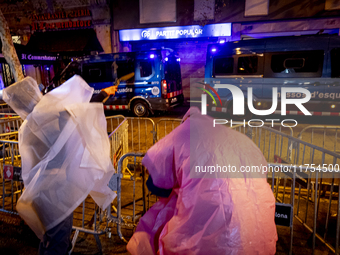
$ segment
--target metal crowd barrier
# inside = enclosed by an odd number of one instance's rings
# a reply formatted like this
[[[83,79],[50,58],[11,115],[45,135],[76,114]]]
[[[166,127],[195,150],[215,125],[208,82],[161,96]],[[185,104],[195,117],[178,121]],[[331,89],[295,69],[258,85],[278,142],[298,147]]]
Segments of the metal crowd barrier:
[[[71,254],[76,244],[77,239],[80,232],[87,234],[92,234],[96,241],[99,250],[101,253],[102,248],[99,236],[106,233],[107,223],[105,219],[106,215],[106,210],[102,210],[98,207],[90,196],[88,196],[81,205],[77,207],[73,213],[73,225],[72,229],[75,231],[72,240],[72,248],[68,253]]]
[[[267,127],[253,128],[249,128],[246,131],[261,150],[270,164],[282,166],[288,171],[281,171],[281,174],[275,177],[275,173],[269,173],[268,177],[271,178],[271,186],[277,201],[286,205],[287,198],[294,210],[293,217],[297,219],[306,229],[312,233],[312,253],[315,253],[316,237],[332,251],[338,254],[339,238],[340,215],[339,186],[339,175],[340,155],[334,152],[301,140],[276,130]],[[336,227],[336,238],[333,238],[329,228],[331,219]],[[291,229],[291,235],[290,254],[292,254],[293,230],[293,223]],[[338,198],[337,206],[333,200],[336,194]],[[332,215],[336,215],[337,219],[331,218]]]
[[[0,119],[0,134],[5,133],[14,132],[18,131],[23,122],[23,120],[18,116],[14,116],[16,117],[4,118]]]
[[[128,117],[122,118],[123,116],[119,115],[119,117],[111,116],[106,118],[108,125],[108,130],[114,130],[125,118],[128,122],[128,152],[145,152],[155,143],[156,139],[155,124],[153,120],[149,118]]]
[[[109,137],[112,163],[118,172],[112,177],[109,185],[113,190],[117,191],[117,199],[104,211],[100,210],[95,204],[93,200],[89,197],[84,201],[82,207],[78,207],[74,214],[74,227],[75,233],[72,241],[73,249],[80,232],[94,235],[99,249],[101,252],[101,243],[98,236],[107,233],[110,238],[111,236],[112,223],[117,223],[117,233],[122,240],[126,241],[121,230],[121,226],[125,226],[131,229],[136,226],[137,221],[146,210],[146,196],[148,196],[148,205],[150,204],[149,195],[146,195],[145,182],[145,172],[139,160],[143,154],[141,153],[146,151],[155,143],[155,126],[153,120],[146,118],[125,118],[122,116],[112,116],[106,118],[109,131],[113,130]],[[124,198],[126,203],[122,206],[122,182],[129,187],[124,193]],[[131,151],[138,151],[139,153],[131,153]],[[85,203],[89,204],[86,207]],[[141,206],[144,209],[140,210]]]
[[[107,130],[108,134],[112,133],[119,125],[125,118],[123,115],[114,115],[116,116],[112,116],[106,117],[107,125]]]
[[[70,251],[70,255],[73,250],[77,239],[80,232],[88,234],[92,234],[95,238],[99,250],[101,253],[102,248],[99,236],[104,234],[108,232],[109,226],[108,215],[110,215],[111,207],[110,205],[106,210],[102,210],[98,207],[89,195],[84,202],[74,211],[73,228],[75,231],[72,241],[72,250]],[[117,170],[118,163],[118,159],[128,152],[128,120],[122,116],[114,116],[107,119],[108,126],[108,130],[115,129],[109,134],[110,148],[110,154],[113,165]],[[127,166],[127,162],[125,162],[121,172],[128,171]],[[112,210],[117,211],[116,207],[112,204]],[[126,174],[129,175],[130,173]]]
[[[269,173],[268,177],[273,191],[279,205],[286,205],[292,212],[292,216],[312,233],[312,252],[315,252],[316,239],[320,240],[332,251],[338,254],[340,221],[339,179],[327,177],[321,172],[311,174],[294,172],[299,165],[305,171],[311,170],[311,164],[320,165],[326,164],[328,170],[331,166],[340,165],[340,155],[336,153],[304,141],[294,138],[290,129],[278,130],[264,126],[258,128],[235,126],[236,130],[246,134],[255,142],[265,156],[271,167],[280,167],[279,173]],[[155,196],[150,196],[145,185],[146,171],[140,163],[144,154],[153,144],[178,126],[181,120],[177,119],[162,119],[155,124],[150,118],[123,118],[123,116],[107,117],[108,129],[113,132],[110,136],[112,160],[117,169],[117,173],[113,176],[109,184],[112,189],[117,191],[117,199],[113,201],[110,207],[103,211],[98,208],[89,196],[74,212],[74,227],[75,233],[72,241],[74,246],[80,232],[94,235],[101,251],[101,245],[98,236],[106,233],[111,235],[113,224],[117,224],[117,232],[121,239],[125,240],[122,227],[132,228],[136,227],[138,220],[142,215],[156,200]],[[0,153],[2,150],[1,171],[2,187],[1,192],[2,205],[1,212],[16,214],[15,205],[23,189],[23,183],[19,180],[7,180],[5,174],[13,173],[13,179],[21,164],[18,150],[17,133],[0,134]],[[293,219],[291,219],[290,230],[290,252],[292,252],[293,240]],[[126,172],[130,178],[123,178]],[[332,226],[337,229],[334,235]],[[283,171],[284,167],[290,171]]]
[[[110,153],[112,162],[115,169],[117,169],[118,164],[118,160],[120,157],[128,152],[128,120],[124,119],[115,129],[109,136],[110,144]],[[125,171],[127,167],[127,163],[124,167],[123,171]]]
[[[340,144],[340,126],[330,125],[310,125],[301,130],[297,137],[302,140],[310,142],[312,144],[322,144],[322,148],[324,148],[333,151],[337,153],[340,153],[340,148],[338,145],[338,141]]]
[[[340,155],[309,143],[300,140],[292,136],[292,131],[289,127],[285,133],[265,126],[260,128],[242,127],[238,126],[236,129],[248,135],[257,145],[261,150],[269,163],[268,168],[272,167],[276,167],[280,169],[279,173],[271,172],[268,175],[274,195],[277,201],[276,208],[285,208],[290,211],[288,221],[290,222],[286,226],[290,227],[290,255],[293,251],[294,229],[293,218],[297,219],[312,235],[312,246],[311,253],[315,254],[316,248],[316,239],[319,239],[327,247],[332,251],[338,254],[339,230],[339,213],[340,209],[339,204],[334,205],[334,196],[338,195],[339,189],[339,184],[335,178],[328,178],[332,184],[329,189],[324,193],[325,182],[324,173],[315,173],[310,172],[317,167],[316,166],[325,164],[334,166],[340,164]],[[144,185],[145,176],[145,170],[141,173],[144,177],[140,189],[142,189],[142,197],[136,200],[135,189],[136,185],[134,177],[133,195],[127,203],[133,207],[131,213],[124,214],[121,205],[126,196],[122,190],[121,182],[123,178],[121,173],[122,169],[122,162],[129,157],[134,157],[135,163],[137,158],[142,158],[144,153],[128,153],[121,158],[118,165],[118,173],[114,178],[116,183],[118,199],[117,212],[117,216],[111,216],[111,221],[117,224],[117,231],[122,240],[125,240],[121,230],[121,226],[136,227],[136,202],[142,200],[142,208],[141,213],[145,212],[145,206],[151,202]],[[160,128],[161,122],[156,123],[157,136],[157,140],[163,136],[157,132],[161,132],[165,135],[173,130],[180,121],[168,119],[161,121],[167,123]],[[336,212],[337,217],[336,222],[336,237],[335,239],[329,229],[332,214],[332,211]],[[279,217],[287,214],[281,214],[277,211]],[[313,168],[311,164],[317,165]],[[331,167],[326,168],[331,171]],[[145,196],[149,198],[147,202]],[[165,131],[159,131],[163,129],[164,127]],[[132,176],[136,176],[135,172]],[[327,198],[327,191],[329,194]]]
[[[18,145],[18,132],[10,132],[12,133],[0,134],[0,165],[1,171],[0,176],[2,181],[1,184],[0,196],[1,200],[1,207],[0,211],[11,214],[17,214],[15,207],[19,197],[22,193],[23,189],[23,185],[21,177],[21,158],[19,154]]]
[[[127,242],[122,232],[122,226],[131,229],[135,228],[140,217],[150,208],[151,198],[150,199],[151,194],[147,191],[146,184],[146,172],[144,167],[137,163],[137,159],[141,158],[145,155],[142,153],[127,153],[119,159],[117,172],[110,180],[109,186],[112,190],[117,191],[117,198],[116,207],[113,206],[108,209],[108,221],[116,224],[118,236],[125,242]],[[123,178],[124,161],[132,157],[134,160],[133,171],[131,175],[131,179],[129,180]],[[111,229],[109,229],[109,236],[111,236]],[[112,214],[111,208],[114,209],[114,214]],[[124,190],[122,187],[122,182],[124,182]],[[154,201],[156,201],[155,197]]]
[[[156,123],[156,127],[157,141],[164,137],[177,127],[179,126],[182,120],[183,119],[179,119],[163,118],[165,119],[161,119]]]
[[[1,103],[3,104],[0,104],[0,118],[7,118],[15,116],[19,116],[5,103]]]

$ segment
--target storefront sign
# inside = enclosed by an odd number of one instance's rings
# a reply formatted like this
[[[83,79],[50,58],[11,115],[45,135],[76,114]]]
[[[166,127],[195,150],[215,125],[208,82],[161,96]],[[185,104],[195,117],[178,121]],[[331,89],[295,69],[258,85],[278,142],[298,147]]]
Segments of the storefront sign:
[[[78,18],[91,17],[91,12],[86,9],[74,10],[67,12],[48,13],[39,15],[31,15],[32,23],[32,31],[41,30],[46,30],[63,29],[76,28],[91,27],[92,23],[91,19],[71,20],[70,19]],[[51,20],[59,20],[62,19],[68,19],[67,21],[49,22],[44,22]]]
[[[80,9],[82,10],[74,10],[67,12],[48,13],[43,14],[39,15],[32,15],[31,18],[32,21],[38,21],[53,20],[60,19],[75,18],[80,17],[91,16],[91,14],[89,10],[85,9]]]
[[[119,31],[120,41],[129,41],[152,40],[177,39],[184,38],[195,38],[214,37],[231,36],[231,23],[224,23],[222,24],[213,24],[204,26],[204,27],[196,25],[190,26],[166,27],[155,28],[135,29],[128,29]]]
[[[80,20],[76,21],[71,21],[59,22],[45,23],[47,22],[33,23],[32,25],[32,29],[33,31],[38,30],[42,30],[61,29],[74,28],[91,27],[92,23],[91,20]]]
[[[48,55],[38,56],[30,54],[21,54],[21,60],[36,60],[51,61],[55,61],[57,60],[57,56],[46,56]]]

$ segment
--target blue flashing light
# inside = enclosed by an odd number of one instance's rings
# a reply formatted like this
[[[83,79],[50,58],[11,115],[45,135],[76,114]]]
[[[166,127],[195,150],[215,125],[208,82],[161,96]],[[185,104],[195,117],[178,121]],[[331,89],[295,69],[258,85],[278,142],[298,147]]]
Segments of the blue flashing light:
[[[152,59],[156,56],[154,54],[150,54],[149,58],[150,57]]]
[[[213,51],[213,53],[217,51],[217,49],[216,48],[212,48],[211,51],[212,53]]]
[[[224,44],[226,41],[223,39],[219,41],[220,44]]]
[[[168,61],[168,57],[167,58],[166,56],[165,61]]]
[[[48,71],[50,68],[48,67],[44,68]]]
[[[180,58],[175,59],[179,62],[180,62]]]

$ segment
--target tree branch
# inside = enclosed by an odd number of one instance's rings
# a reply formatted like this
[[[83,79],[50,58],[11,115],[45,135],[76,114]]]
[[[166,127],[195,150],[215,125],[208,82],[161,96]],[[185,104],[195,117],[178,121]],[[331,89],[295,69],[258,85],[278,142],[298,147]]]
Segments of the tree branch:
[[[24,74],[23,76],[22,68],[15,49],[13,43],[9,28],[4,16],[1,10],[0,11],[0,36],[2,44],[2,53],[10,68],[14,76],[15,81],[19,81],[23,79],[24,79]]]

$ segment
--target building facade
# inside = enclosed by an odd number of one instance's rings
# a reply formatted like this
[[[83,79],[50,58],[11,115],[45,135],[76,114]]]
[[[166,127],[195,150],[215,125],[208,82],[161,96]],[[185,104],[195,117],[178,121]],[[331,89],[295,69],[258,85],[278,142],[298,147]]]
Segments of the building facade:
[[[146,50],[153,48],[172,48],[179,54],[181,61],[184,96],[188,98],[192,90],[189,82],[195,78],[203,78],[207,46],[212,43],[276,36],[295,36],[307,34],[328,33],[339,33],[340,21],[340,0],[303,0],[299,1],[289,0],[285,1],[271,0],[126,0],[31,0],[29,1],[4,1],[0,4],[0,8],[8,21],[14,41],[18,43],[17,51],[26,74],[35,77],[38,82],[46,86],[55,75],[59,73],[73,57],[98,53],[106,53],[127,51]],[[0,83],[8,85],[12,82],[10,71],[4,60],[0,58],[1,66],[0,70],[2,79]]]
[[[278,36],[296,36],[308,34],[327,33],[334,33],[339,34],[340,20],[340,1],[336,0],[308,0],[296,1],[290,0],[286,1],[270,0],[191,0],[181,1],[171,0],[167,1],[147,0],[134,0],[128,1],[118,0],[113,2],[113,28],[115,32],[119,32],[119,51],[125,51],[146,50],[159,47],[171,48],[178,52],[181,59],[182,77],[184,94],[186,98],[195,93],[190,84],[197,80],[192,78],[203,78],[206,55],[207,45],[212,43]],[[195,34],[195,30],[200,31],[211,25],[225,25],[220,29],[216,29],[211,33]]]
[[[24,73],[33,77],[40,83],[46,86],[50,84],[54,76],[61,72],[73,57],[99,53],[112,53],[111,34],[111,10],[110,1],[96,0],[57,0],[53,1],[47,0],[32,0],[30,1],[6,1],[0,4],[0,8],[4,15],[10,28],[18,55],[19,59],[23,66]],[[0,58],[1,66],[0,70],[1,76],[1,83],[5,86],[10,85],[13,81],[13,77],[4,59]]]

